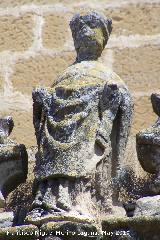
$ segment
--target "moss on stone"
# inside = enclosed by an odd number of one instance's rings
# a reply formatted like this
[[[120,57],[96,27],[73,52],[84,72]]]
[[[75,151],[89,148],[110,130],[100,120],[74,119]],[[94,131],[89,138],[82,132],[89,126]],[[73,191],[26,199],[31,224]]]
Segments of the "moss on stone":
[[[86,218],[80,215],[79,216],[66,214],[62,215],[58,214],[56,215],[48,214],[47,216],[41,217],[37,217],[34,219],[31,217],[27,216],[26,220],[26,224],[28,222],[34,225],[39,226],[40,226],[46,223],[53,221],[70,221],[74,223],[83,223],[83,224],[87,223],[91,224],[89,223],[94,223],[94,219],[91,219],[86,217]]]
[[[121,229],[131,228],[140,233],[148,232],[150,231],[154,233],[157,231],[158,231],[160,222],[160,216],[141,216],[137,217],[133,217],[131,218],[125,217],[121,217],[117,218],[113,217],[106,217],[106,219],[103,219],[102,222],[102,227],[103,231],[107,231]]]

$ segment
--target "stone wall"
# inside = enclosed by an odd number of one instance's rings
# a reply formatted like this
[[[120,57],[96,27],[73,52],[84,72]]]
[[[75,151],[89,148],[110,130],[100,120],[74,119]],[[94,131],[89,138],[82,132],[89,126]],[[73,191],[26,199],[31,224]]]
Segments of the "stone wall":
[[[0,37],[0,115],[12,115],[15,122],[15,127],[11,137],[17,141],[28,146],[35,145],[35,140],[34,131],[32,123],[32,100],[31,96],[32,88],[38,85],[52,85],[59,73],[75,60],[75,54],[69,26],[69,21],[75,12],[82,12],[87,9],[94,9],[101,12],[113,18],[113,31],[110,39],[101,59],[109,67],[118,73],[128,85],[134,97],[135,105],[135,115],[131,134],[135,135],[139,130],[149,126],[155,119],[149,99],[152,92],[158,92],[160,89],[160,70],[159,66],[160,60],[160,26],[159,22],[160,0],[98,0],[82,0],[78,1],[66,0],[4,0],[0,2],[0,28],[1,32]]]

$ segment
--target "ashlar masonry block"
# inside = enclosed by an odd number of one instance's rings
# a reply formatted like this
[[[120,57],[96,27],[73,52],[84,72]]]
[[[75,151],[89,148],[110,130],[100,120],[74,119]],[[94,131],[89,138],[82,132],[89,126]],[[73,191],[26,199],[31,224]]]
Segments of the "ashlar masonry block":
[[[105,14],[110,17],[112,18],[114,27],[113,30],[113,34],[120,35],[133,35],[137,34],[144,35],[149,35],[158,34],[160,31],[160,27],[158,21],[160,9],[160,5],[158,4],[142,4],[144,5],[129,4],[127,7],[107,9],[105,10]]]
[[[33,18],[31,14],[27,14],[19,17],[11,16],[4,16],[0,17],[0,27],[1,31],[0,38],[0,51],[10,50],[11,51],[24,51],[31,47],[33,40],[33,30],[32,32],[33,24]]]
[[[66,67],[72,63],[73,63],[74,55],[76,53],[69,52],[65,52],[61,55],[57,56],[55,56],[37,55],[36,58],[32,57],[26,60],[19,60],[15,65],[13,69],[14,72],[11,78],[15,90],[17,90],[23,93],[31,94],[33,87],[40,86],[46,86],[44,85],[50,86],[53,84],[57,77]]]
[[[71,38],[69,29],[68,25],[70,18],[69,20],[68,14],[64,13],[57,13],[55,14],[47,15],[44,17],[45,21],[43,29],[42,38],[43,36],[43,43],[44,47],[49,48],[51,48],[62,49],[66,41],[69,37]]]

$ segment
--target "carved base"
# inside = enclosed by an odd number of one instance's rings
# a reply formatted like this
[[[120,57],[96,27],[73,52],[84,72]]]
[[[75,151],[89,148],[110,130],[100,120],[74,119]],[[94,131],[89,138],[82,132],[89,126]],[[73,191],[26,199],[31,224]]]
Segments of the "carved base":
[[[43,225],[40,230],[43,235],[45,233],[49,235],[45,237],[44,236],[43,240],[58,240],[62,239],[69,240],[74,240],[76,239],[80,240],[89,239],[97,240],[101,239],[101,234],[97,227],[93,224],[81,223],[77,223],[69,221],[65,221],[63,222],[50,222],[46,224]]]
[[[14,217],[13,212],[1,212],[0,215],[0,228],[11,227],[12,226]]]
[[[4,228],[0,228],[0,239],[3,240],[33,240],[37,240],[39,236],[39,231],[37,227],[32,225],[22,225],[24,226],[8,227]]]
[[[72,211],[70,212],[60,213],[56,213],[52,214],[48,213],[43,215],[38,210],[34,209],[33,211],[28,214],[25,220],[26,223],[32,224],[37,226],[41,226],[46,223],[53,221],[72,221],[78,223],[94,223],[94,219],[91,218],[87,216],[81,215],[77,215],[77,212]]]
[[[123,239],[128,240],[133,240],[144,239],[142,240],[160,239],[160,232],[159,228],[160,220],[160,216],[137,216],[135,217],[116,217],[118,218],[113,217],[111,218],[107,217],[102,220],[103,240],[119,240]]]

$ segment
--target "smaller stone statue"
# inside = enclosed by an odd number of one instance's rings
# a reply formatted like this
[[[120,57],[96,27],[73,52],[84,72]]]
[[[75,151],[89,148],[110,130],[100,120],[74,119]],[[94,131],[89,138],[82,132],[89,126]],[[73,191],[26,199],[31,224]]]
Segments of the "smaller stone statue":
[[[151,99],[152,105],[154,112],[158,115],[158,119],[154,125],[145,130],[139,132],[136,137],[137,145],[137,151],[138,159],[143,169],[149,173],[154,175],[149,185],[150,194],[148,194],[149,196],[142,197],[137,200],[134,213],[134,217],[137,217],[142,219],[141,223],[138,224],[143,227],[138,230],[143,234],[143,238],[147,240],[154,239],[159,239],[160,233],[159,229],[160,205],[160,94],[155,93],[151,95]],[[145,219],[148,219],[147,225],[145,222]]]
[[[27,177],[28,167],[28,157],[25,146],[22,144],[18,144],[8,138],[8,137],[12,131],[14,124],[12,117],[8,116],[10,117],[0,118],[0,208],[4,207],[5,199],[8,193],[17,187],[17,185],[25,181]]]
[[[154,183],[150,186],[153,193],[156,194],[160,194],[160,94],[151,94],[151,99],[152,105],[154,112],[158,115],[158,119],[155,124],[147,129],[142,131],[138,133],[136,137],[137,143],[137,151],[138,159],[143,169],[149,173],[154,174],[155,174],[155,176]]]
[[[5,118],[1,118],[0,121],[0,144],[4,144],[9,142],[8,136],[9,136],[13,129],[14,125],[14,123],[12,117],[9,116]]]

